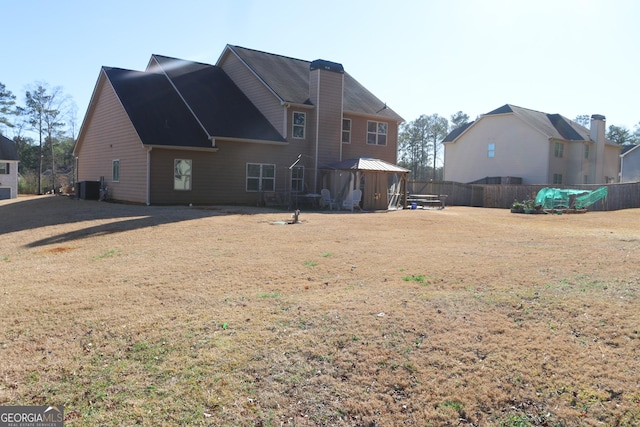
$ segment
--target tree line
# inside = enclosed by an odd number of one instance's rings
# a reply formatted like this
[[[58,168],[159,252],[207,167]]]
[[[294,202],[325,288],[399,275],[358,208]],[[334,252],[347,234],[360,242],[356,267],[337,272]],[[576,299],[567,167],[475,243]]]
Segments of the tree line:
[[[442,142],[449,133],[458,128],[470,124],[470,116],[459,110],[448,119],[437,114],[423,115],[412,121],[403,123],[399,129],[398,146],[398,164],[410,170],[412,179],[422,181],[443,179],[442,156]],[[607,129],[606,137],[614,143],[621,145],[640,145],[640,122],[631,130],[623,126],[610,125]],[[587,128],[590,127],[591,115],[578,115],[573,121]]]
[[[72,184],[74,173],[74,161],[72,153],[76,136],[76,117],[77,109],[71,97],[65,94],[60,87],[52,87],[45,82],[38,82],[29,86],[25,91],[22,105],[16,101],[17,97],[0,82],[0,134],[16,142],[19,158],[18,171],[20,175],[18,192],[39,194],[58,191],[62,187]]]

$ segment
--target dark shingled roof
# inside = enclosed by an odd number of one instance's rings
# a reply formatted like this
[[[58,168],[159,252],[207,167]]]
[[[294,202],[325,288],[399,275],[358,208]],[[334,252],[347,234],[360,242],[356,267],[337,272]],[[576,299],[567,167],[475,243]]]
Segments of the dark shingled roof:
[[[450,142],[454,140],[473,124],[475,121],[463,125],[458,127],[453,130],[444,138],[442,142]]]
[[[0,160],[7,161],[15,161],[19,160],[17,148],[17,144],[13,141],[1,135],[0,136]]]
[[[588,129],[566,118],[559,114],[549,114],[508,104],[503,106],[486,114],[491,115],[511,113],[515,114],[550,138],[578,141],[586,141],[590,140],[590,134]]]
[[[212,145],[203,129],[202,129],[166,77],[160,74],[134,71],[117,68],[103,67],[105,73],[127,113],[143,144],[173,146],[183,146],[209,149]]]
[[[153,57],[184,99],[208,134],[214,137],[227,137],[231,138],[285,142],[281,135],[221,68],[215,66],[157,55]]]
[[[227,46],[230,50],[236,54],[276,95],[281,101],[300,104],[309,104],[309,75],[312,62],[245,48],[238,46]],[[347,112],[381,116],[398,121],[403,121],[402,117],[395,112],[346,72],[344,72],[343,103],[343,110]],[[337,65],[341,64],[331,63]]]
[[[590,141],[590,130],[574,122],[559,114],[549,114],[516,106],[510,104],[506,104],[484,115],[485,116],[497,115],[504,114],[514,114],[549,138],[559,139],[569,141]],[[474,122],[454,130],[442,141],[444,142],[452,142],[457,138],[469,127],[476,122]],[[608,140],[607,144],[612,144]]]

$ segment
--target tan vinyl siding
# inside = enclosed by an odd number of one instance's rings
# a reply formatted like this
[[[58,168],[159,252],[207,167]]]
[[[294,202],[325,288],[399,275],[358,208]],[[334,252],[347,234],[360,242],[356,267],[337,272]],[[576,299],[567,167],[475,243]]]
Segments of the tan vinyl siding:
[[[310,100],[316,106],[314,110],[310,112],[313,116],[314,129],[316,133],[313,138],[317,138],[318,150],[318,162],[319,166],[332,164],[341,161],[342,108],[343,94],[343,74],[317,69],[310,72]]]
[[[375,158],[386,161],[393,164],[397,163],[397,152],[398,124],[392,121],[387,123],[387,145],[383,146],[367,144],[367,122],[372,119],[360,116],[346,115],[344,117],[352,120],[351,140],[351,144],[342,144],[342,148],[343,152],[342,156],[344,160],[359,157],[368,157]],[[380,118],[375,121],[385,121]]]
[[[284,108],[277,97],[230,51],[224,59],[220,66],[229,76],[234,82],[275,128],[283,135],[287,135],[284,120]]]
[[[300,149],[294,145],[276,145],[217,140],[218,152],[208,152],[184,150],[175,150],[154,148],[151,153],[151,204],[185,204],[210,205],[233,204],[256,205],[262,201],[260,193],[246,191],[246,163],[272,164],[276,166],[275,191],[286,195],[290,189],[290,175],[289,166],[294,163],[300,153]],[[173,159],[192,159],[192,191],[178,191],[173,189]],[[313,172],[313,161],[305,155],[297,165],[305,167],[305,185],[309,187]]]
[[[146,152],[135,130],[109,82],[102,73],[95,97],[95,105],[90,117],[84,125],[87,129],[79,144],[77,176],[79,181],[92,180],[99,180],[103,176],[109,188],[109,197],[118,200],[124,200],[137,203],[146,203]],[[112,182],[112,164],[115,159],[120,159],[120,182]]]

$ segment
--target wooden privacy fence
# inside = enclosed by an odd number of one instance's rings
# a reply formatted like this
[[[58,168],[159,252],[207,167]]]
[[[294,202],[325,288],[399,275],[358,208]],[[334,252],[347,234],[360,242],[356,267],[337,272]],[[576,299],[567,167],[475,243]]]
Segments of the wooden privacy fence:
[[[413,194],[448,194],[447,205],[470,206],[492,208],[510,208],[515,199],[519,201],[535,198],[539,190],[546,187],[580,189],[592,191],[603,186],[608,187],[608,195],[606,199],[597,202],[588,208],[591,210],[615,210],[633,208],[640,208],[640,182],[599,185],[594,184],[565,186],[561,185],[523,185],[501,184],[467,184],[445,181],[408,181],[408,193]]]

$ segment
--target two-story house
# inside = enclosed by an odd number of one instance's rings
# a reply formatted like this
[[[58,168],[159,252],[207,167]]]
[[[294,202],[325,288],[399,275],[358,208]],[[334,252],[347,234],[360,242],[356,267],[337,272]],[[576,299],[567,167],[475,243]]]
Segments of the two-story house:
[[[594,114],[591,118],[590,130],[558,114],[549,114],[507,104],[484,115],[475,121],[452,131],[443,141],[444,149],[444,180],[471,183],[487,177],[510,177],[521,178],[523,184],[567,185],[578,184],[600,184],[616,182],[618,178],[620,147],[605,138],[606,121],[604,116]]]
[[[149,204],[261,204],[267,194],[278,194],[287,199],[294,194],[319,193],[322,188],[330,189],[334,198],[346,198],[354,188],[363,189],[363,208],[382,208],[403,181],[408,171],[396,166],[398,127],[403,119],[348,74],[341,64],[323,60],[309,61],[228,45],[214,65],[200,63],[153,54],[144,72],[108,67],[102,68],[74,150],[78,181],[102,181],[109,197],[116,200]],[[345,160],[359,158],[377,159],[373,170],[341,168]]]
[[[0,136],[0,199],[5,199],[16,198],[18,193],[18,164],[19,160],[18,155],[17,144],[13,141],[1,135]]]

